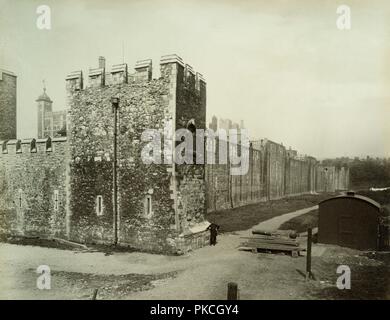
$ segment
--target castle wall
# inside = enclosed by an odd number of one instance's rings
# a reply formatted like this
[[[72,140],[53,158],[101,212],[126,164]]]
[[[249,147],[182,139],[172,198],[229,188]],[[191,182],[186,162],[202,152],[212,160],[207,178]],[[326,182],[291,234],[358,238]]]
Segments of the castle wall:
[[[50,148],[45,140],[30,140],[26,141],[14,140],[2,143],[3,148],[0,154],[0,234],[8,234],[24,236],[66,237],[67,229],[67,207],[68,191],[66,182],[68,178],[67,166],[69,159],[68,143],[63,139],[52,139]]]
[[[71,164],[71,192],[78,195],[71,200],[72,224],[71,239],[82,242],[113,242],[113,206],[112,202],[113,178],[113,146],[114,118],[111,106],[111,97],[119,97],[120,103],[118,114],[119,121],[118,144],[118,158],[119,230],[119,241],[143,249],[167,251],[167,239],[171,232],[171,225],[174,225],[174,212],[170,196],[171,175],[165,166],[145,165],[141,158],[141,151],[145,143],[141,143],[141,134],[147,128],[152,129],[163,128],[166,122],[172,118],[168,99],[169,83],[166,78],[152,80],[113,84],[109,86],[92,86],[74,92],[70,106],[71,156],[75,161]],[[149,217],[144,211],[144,200],[149,191],[152,197],[153,214]],[[102,196],[104,211],[99,217],[96,212],[96,198]]]
[[[231,202],[230,196],[232,191],[232,187],[230,185],[230,179],[229,166],[225,164],[206,164],[206,179],[207,211],[214,211],[222,209],[226,209],[232,207]]]
[[[176,73],[177,78],[176,87],[176,94],[175,125],[176,130],[181,129],[187,129],[193,132],[193,149],[199,148],[204,149],[205,145],[203,139],[200,146],[196,146],[196,130],[206,130],[206,85],[202,75],[193,71],[192,67],[187,64],[176,63],[177,68]],[[176,196],[174,198],[177,215],[176,219],[179,223],[178,228],[179,232],[185,235],[189,233],[191,228],[204,222],[204,215],[206,212],[205,180],[205,165],[201,163],[196,163],[196,152],[193,152],[193,165],[183,164],[174,164],[177,190]],[[172,68],[173,64],[164,64],[162,67],[164,72]],[[194,246],[205,245],[193,243]],[[176,141],[176,146],[180,143]]]
[[[349,169],[322,166],[312,157],[297,158],[296,153],[286,150],[283,145],[267,140],[251,143],[249,150],[249,169],[245,175],[231,175],[231,162],[228,154],[226,163],[220,163],[219,148],[222,142],[217,139],[212,145],[216,164],[180,164],[164,162],[160,164],[148,164],[140,157],[148,141],[142,141],[142,135],[146,129],[156,129],[164,138],[160,141],[164,151],[158,154],[161,158],[177,156],[169,146],[178,146],[182,141],[175,141],[174,134],[177,129],[189,129],[193,134],[192,138],[196,143],[197,129],[206,129],[206,84],[202,76],[175,55],[163,56],[160,62],[161,78],[152,79],[152,60],[137,61],[134,74],[129,74],[126,64],[114,65],[109,73],[103,64],[95,69],[90,69],[88,85],[84,88],[83,74],[80,70],[69,74],[66,79],[69,119],[67,123],[68,138],[60,138],[32,140],[8,140],[1,142],[0,165],[0,234],[66,238],[77,242],[113,244],[114,240],[114,199],[113,195],[114,135],[114,118],[111,97],[119,98],[117,147],[118,211],[118,243],[142,250],[169,253],[180,253],[206,245],[208,240],[206,212],[312,192],[331,192],[349,187]],[[241,150],[242,146],[227,143],[226,150]],[[206,144],[202,138],[202,143],[196,147],[202,149]],[[200,153],[196,150],[194,158]]]
[[[281,145],[274,142],[268,140],[266,144],[267,164],[267,170],[268,198],[269,200],[278,199],[284,196],[285,192],[284,188],[285,186],[285,169],[286,153],[286,149]]]
[[[310,162],[306,160],[302,159],[298,159],[286,157],[286,175],[285,179],[286,179],[285,195],[296,195],[312,191],[310,190]]]
[[[16,128],[17,128],[16,119],[16,111],[17,113],[16,102],[17,78],[13,73],[0,69],[0,134],[0,140],[16,139],[17,135]]]
[[[119,243],[143,250],[165,252],[189,249],[192,239],[188,234],[193,226],[204,221],[205,194],[204,179],[204,165],[185,165],[179,168],[174,164],[145,164],[141,158],[141,152],[146,143],[141,141],[141,136],[145,129],[157,129],[162,134],[169,124],[174,124],[173,131],[177,127],[185,127],[191,119],[198,128],[205,128],[205,86],[198,80],[184,75],[184,66],[176,56],[169,56],[161,60],[161,76],[158,80],[151,77],[151,63],[148,59],[137,64],[135,74],[129,77],[113,75],[110,80],[110,85],[104,85],[104,81],[99,78],[99,71],[93,70],[93,80],[87,88],[82,88],[81,72],[68,77],[68,94],[70,113],[71,193],[78,196],[71,200],[71,239],[82,242],[113,242],[113,214],[112,205],[113,175],[113,146],[114,118],[111,108],[111,97],[118,97],[120,102],[119,112],[118,153]],[[104,205],[103,215],[96,215],[96,202],[100,195]],[[146,212],[146,201],[151,201],[152,212]],[[172,133],[162,142],[172,144]],[[126,72],[127,68],[120,68],[121,72]]]
[[[246,175],[230,176],[230,161],[226,164],[207,164],[205,177],[207,194],[207,211],[211,212],[223,209],[233,208],[253,203],[316,192],[334,192],[338,190],[347,190],[349,186],[349,173],[347,168],[325,167],[321,165],[312,157],[301,157],[291,156],[287,153],[282,145],[266,139],[260,143],[252,142],[249,151],[249,169]],[[216,159],[218,156],[218,147],[214,149]]]

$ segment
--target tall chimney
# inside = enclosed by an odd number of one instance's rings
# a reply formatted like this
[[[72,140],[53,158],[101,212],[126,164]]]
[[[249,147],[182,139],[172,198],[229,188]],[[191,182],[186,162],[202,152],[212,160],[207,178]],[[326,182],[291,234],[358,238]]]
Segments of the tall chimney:
[[[99,68],[105,68],[105,58],[103,56],[99,56]]]

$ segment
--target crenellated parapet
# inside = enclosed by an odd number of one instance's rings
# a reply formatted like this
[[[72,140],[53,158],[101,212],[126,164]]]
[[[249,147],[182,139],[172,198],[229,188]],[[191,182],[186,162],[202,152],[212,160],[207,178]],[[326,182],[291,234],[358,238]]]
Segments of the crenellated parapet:
[[[44,153],[48,153],[55,151],[57,147],[63,146],[68,143],[67,138],[63,137],[54,138],[46,137],[48,138],[38,139],[33,138],[31,139],[15,139],[4,141],[0,141],[1,151],[0,156],[23,154]]]
[[[111,83],[113,84],[128,83],[128,67],[126,63],[121,63],[123,64],[117,64],[112,66],[111,73]]]
[[[160,60],[161,72],[162,76],[168,76],[174,74],[179,75],[176,81],[181,81],[187,89],[192,89],[205,96],[206,82],[204,78],[201,73],[195,72],[191,65],[184,63],[182,58],[175,54],[171,54],[162,56]]]
[[[111,70],[107,71],[105,64],[105,58],[99,57],[99,67],[88,69],[88,83],[86,87],[90,88],[94,88],[113,85],[139,83],[153,81],[153,63],[151,59],[143,59],[136,62],[133,73],[129,72],[127,63],[116,64],[112,65]],[[165,78],[173,76],[177,77],[175,80],[184,84],[187,88],[195,90],[199,93],[204,92],[205,94],[206,83],[204,78],[199,72],[195,72],[189,64],[185,64],[183,60],[175,54],[161,56],[160,63],[161,78]],[[68,92],[80,91],[84,89],[84,80],[82,71],[75,71],[68,74],[66,78],[66,87]]]
[[[83,89],[83,75],[82,71],[72,71],[66,78],[66,85],[67,91],[78,91]]]
[[[92,68],[94,69],[89,69],[89,75],[88,73],[89,81],[89,86],[92,87],[97,87],[104,86],[105,84],[105,68]]]
[[[143,60],[137,61],[135,68],[136,73],[134,75],[134,81],[148,81],[152,80],[152,60],[150,59],[145,59],[147,60]]]
[[[190,89],[191,88],[195,89],[196,77],[196,75],[192,67],[188,64],[185,65],[184,77],[184,81],[187,85]]]

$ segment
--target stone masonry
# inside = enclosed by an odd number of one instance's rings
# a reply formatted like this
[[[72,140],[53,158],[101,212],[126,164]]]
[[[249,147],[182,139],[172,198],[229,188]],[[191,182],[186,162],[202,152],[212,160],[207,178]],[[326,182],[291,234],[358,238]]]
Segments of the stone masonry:
[[[162,56],[159,67],[162,76],[153,79],[152,60],[141,60],[136,63],[134,73],[130,73],[127,64],[117,64],[107,71],[104,58],[100,56],[98,68],[90,69],[86,79],[81,71],[73,71],[66,78],[67,108],[68,112],[67,137],[50,137],[20,140],[15,138],[16,120],[16,79],[3,72],[0,86],[7,82],[8,90],[0,92],[1,116],[10,127],[2,131],[0,159],[0,235],[35,236],[47,238],[57,237],[81,243],[113,245],[117,237],[117,244],[145,251],[179,254],[204,246],[208,243],[206,212],[310,192],[331,191],[348,188],[349,172],[346,168],[323,167],[312,157],[299,157],[294,150],[287,150],[283,145],[267,140],[252,141],[249,150],[249,169],[246,175],[231,176],[229,160],[226,164],[175,164],[175,161],[147,164],[140,157],[147,142],[142,136],[146,129],[156,129],[163,135],[161,159],[176,158],[173,149],[178,143],[174,137],[175,130],[185,128],[196,134],[196,129],[206,129],[206,84],[201,74],[197,73],[177,55]],[[111,98],[119,98],[117,132],[117,175],[114,179],[114,116]],[[117,182],[117,202],[114,196],[114,180]],[[4,109],[3,101],[9,101],[8,108]],[[45,103],[52,101],[44,96]],[[218,126],[215,118],[212,125]],[[243,147],[236,144],[237,150]]]
[[[110,99],[117,96],[120,100],[119,113],[118,152],[119,171],[118,175],[119,243],[143,250],[163,252],[182,252],[194,247],[203,245],[207,236],[204,230],[208,223],[204,221],[205,203],[204,165],[188,165],[144,164],[141,158],[141,151],[145,143],[141,141],[141,134],[146,129],[158,129],[162,132],[169,123],[173,123],[173,130],[185,127],[191,122],[198,128],[205,128],[206,106],[206,85],[200,74],[196,73],[176,55],[163,56],[160,63],[161,75],[160,79],[152,79],[152,62],[148,60],[139,61],[135,68],[136,72],[131,75],[127,73],[127,65],[118,65],[113,67],[111,74],[107,74],[104,67],[90,70],[89,74],[90,82],[88,87],[84,88],[81,72],[73,72],[67,79],[70,115],[70,190],[72,196],[70,203],[70,238],[80,242],[96,242],[109,243],[113,241],[112,183],[113,137],[113,115]],[[100,195],[104,207],[102,215],[96,215],[96,199]],[[146,212],[145,203],[151,206],[151,212]],[[172,143],[172,137],[163,143]]]
[[[17,78],[15,74],[9,71],[4,70],[0,68],[0,140],[16,139],[16,102]]]

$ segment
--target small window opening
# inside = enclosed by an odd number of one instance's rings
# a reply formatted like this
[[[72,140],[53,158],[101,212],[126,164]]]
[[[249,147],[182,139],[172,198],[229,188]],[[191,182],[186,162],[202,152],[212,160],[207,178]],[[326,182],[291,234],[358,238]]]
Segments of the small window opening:
[[[152,197],[151,195],[147,195],[145,198],[145,214],[148,218],[149,217],[152,215]]]
[[[22,204],[23,198],[23,193],[22,189],[19,189],[18,192],[18,204],[19,208],[22,208],[23,202]]]
[[[96,212],[98,216],[102,216],[103,214],[103,198],[100,194],[98,197],[97,195],[96,206]]]
[[[56,190],[54,192],[54,210],[57,211],[58,211],[59,207],[59,192],[60,191]]]

